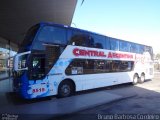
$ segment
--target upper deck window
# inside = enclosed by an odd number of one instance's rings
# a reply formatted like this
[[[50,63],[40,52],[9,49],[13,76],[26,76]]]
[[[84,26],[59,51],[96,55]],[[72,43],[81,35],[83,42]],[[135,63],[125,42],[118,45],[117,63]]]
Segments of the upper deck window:
[[[106,48],[106,40],[104,36],[96,34],[91,34],[92,41],[93,41],[91,45],[93,45],[91,47],[103,49]]]
[[[135,43],[131,43],[131,48],[130,46],[131,52],[136,53],[138,53],[137,45]]]
[[[111,50],[113,50],[118,51],[119,49],[119,40],[112,38],[110,38]]]
[[[143,54],[144,50],[144,46],[139,44],[133,43],[131,43],[131,52],[141,54]]]
[[[120,41],[120,45],[119,48],[120,46],[120,51],[129,52],[130,52],[130,48],[131,44],[129,42],[125,41]]]
[[[67,33],[69,44],[79,46],[90,47],[95,48],[106,49],[110,49],[109,39],[105,39],[107,38],[105,36],[96,34],[83,31],[77,30],[71,30],[69,29]]]
[[[106,37],[105,42],[105,49],[111,50],[110,49],[110,42],[109,37]]]
[[[66,37],[66,30],[65,28],[50,26],[46,26],[42,27],[39,34],[37,38],[37,40],[45,43],[60,44],[67,44]]]
[[[68,30],[68,38],[69,36],[68,40],[69,38],[69,44],[79,46],[89,47],[90,41],[92,41],[92,39],[87,32],[85,32],[77,30],[70,30],[70,33]]]
[[[144,45],[139,45],[139,53],[142,54],[144,53]]]

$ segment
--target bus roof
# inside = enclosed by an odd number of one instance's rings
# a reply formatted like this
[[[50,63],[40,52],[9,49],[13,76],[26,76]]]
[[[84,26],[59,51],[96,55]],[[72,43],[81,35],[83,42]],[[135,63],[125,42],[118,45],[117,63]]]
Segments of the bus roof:
[[[138,43],[125,40],[112,37],[108,36],[98,33],[90,31],[77,28],[76,28],[69,26],[61,24],[59,24],[51,22],[40,22],[40,24],[39,22],[40,26],[44,26],[47,25],[51,26],[64,27],[72,30],[76,30],[88,33],[96,34],[99,35],[111,38],[122,41],[124,41],[137,44],[142,45],[149,47],[151,47],[151,46],[144,44],[142,44]]]

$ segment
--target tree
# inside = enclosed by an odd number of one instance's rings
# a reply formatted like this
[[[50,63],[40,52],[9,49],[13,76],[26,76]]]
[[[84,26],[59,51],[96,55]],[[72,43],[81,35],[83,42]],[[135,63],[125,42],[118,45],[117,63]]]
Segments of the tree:
[[[157,53],[156,55],[156,59],[160,60],[160,53]]]
[[[157,70],[160,70],[160,53],[158,53],[155,55],[155,59],[156,59],[154,64],[154,68]]]

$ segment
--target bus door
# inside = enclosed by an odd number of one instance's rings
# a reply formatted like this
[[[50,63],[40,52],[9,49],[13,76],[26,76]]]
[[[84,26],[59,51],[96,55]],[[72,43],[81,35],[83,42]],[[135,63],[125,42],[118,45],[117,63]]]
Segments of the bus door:
[[[46,54],[45,52],[46,56],[46,73],[47,75],[53,66],[54,66],[58,59],[64,49],[65,48],[59,45],[46,45]]]
[[[46,71],[48,71],[49,73],[49,71],[53,66],[56,62],[60,55],[60,47],[58,46],[51,46],[47,45],[46,48],[46,54],[45,52],[46,56]]]

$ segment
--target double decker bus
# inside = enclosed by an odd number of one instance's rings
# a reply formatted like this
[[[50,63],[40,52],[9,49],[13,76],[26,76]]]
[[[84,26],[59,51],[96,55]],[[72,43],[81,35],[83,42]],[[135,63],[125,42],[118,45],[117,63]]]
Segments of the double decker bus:
[[[142,83],[147,79],[152,79],[154,70],[153,69],[153,51],[151,46],[144,45],[118,39],[83,30],[63,25],[56,24],[50,23],[39,23],[29,29],[23,42],[17,54],[14,59],[13,86],[14,90],[26,99],[39,98],[48,96],[57,95],[60,97],[67,97],[73,94],[74,92],[79,91],[109,86],[125,83],[132,82],[133,84]]]

